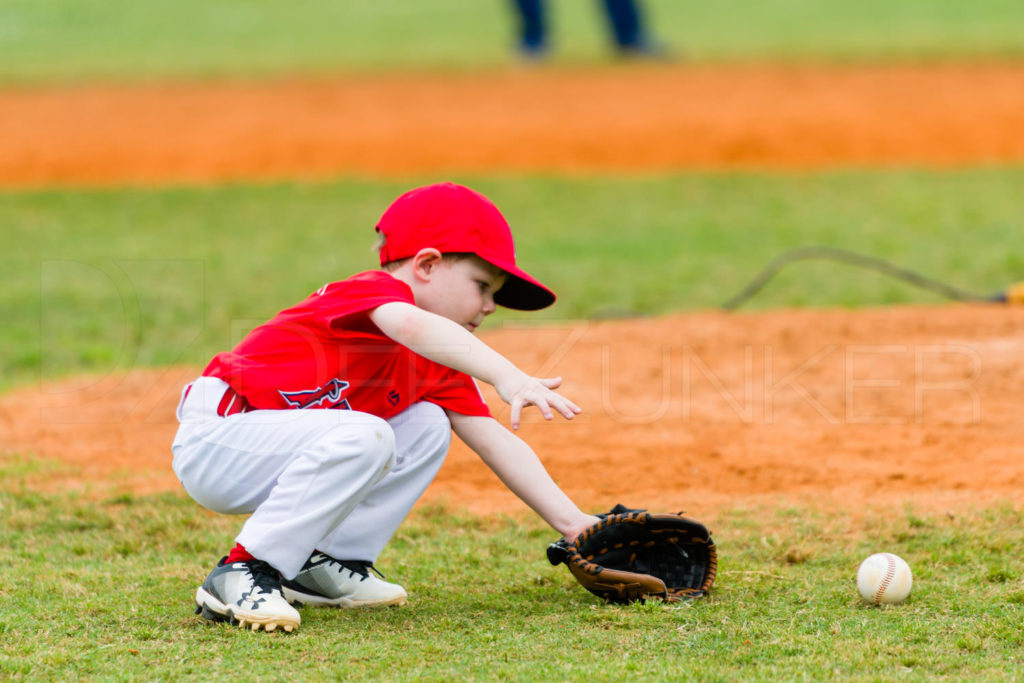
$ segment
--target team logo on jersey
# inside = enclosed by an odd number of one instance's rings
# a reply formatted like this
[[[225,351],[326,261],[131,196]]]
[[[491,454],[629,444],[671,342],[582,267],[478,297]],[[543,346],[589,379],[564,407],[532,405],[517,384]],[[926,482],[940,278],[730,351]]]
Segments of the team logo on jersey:
[[[387,399],[389,403],[393,406],[397,406],[400,400],[400,395],[397,391],[393,390],[387,394]]]
[[[351,409],[347,399],[342,400],[341,395],[349,387],[351,383],[334,378],[321,387],[310,390],[304,390],[289,392],[278,390],[281,396],[291,408],[299,409],[316,408],[330,408]]]

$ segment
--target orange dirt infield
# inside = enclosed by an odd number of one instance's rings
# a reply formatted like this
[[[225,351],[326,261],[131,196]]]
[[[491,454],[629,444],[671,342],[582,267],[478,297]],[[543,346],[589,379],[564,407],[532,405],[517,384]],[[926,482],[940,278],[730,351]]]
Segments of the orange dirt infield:
[[[331,177],[340,174],[389,177],[462,172],[656,172],[697,168],[807,169],[855,165],[958,165],[1024,161],[1024,64],[925,67],[703,66],[619,67],[602,71],[515,70],[491,74],[346,76],[312,81],[45,88],[0,92],[0,187]],[[568,492],[590,510],[621,502],[710,516],[724,507],[791,502],[859,509],[876,503],[896,510],[905,503],[937,509],[1024,501],[1024,424],[1019,418],[1024,309],[951,306],[852,311],[790,311],[757,315],[705,312],[650,319],[489,331],[484,338],[532,372],[565,375],[565,391],[587,411],[572,423],[546,424],[535,416],[521,430]],[[148,492],[180,488],[169,468],[177,392],[199,369],[173,367],[24,388],[0,397],[0,448],[68,463],[38,476],[37,485]],[[457,445],[427,497],[479,512],[525,509],[464,447]]]
[[[665,171],[692,168],[806,168],[890,164],[951,165],[1024,161],[1024,64],[1001,64],[883,67],[659,66],[580,70],[523,69],[481,74],[342,76],[331,79],[253,83],[188,84],[26,89],[0,92],[0,186],[190,182],[348,175],[389,177],[460,172],[566,172]]]
[[[1024,381],[1024,309],[995,306],[953,306],[844,311],[793,311],[765,314],[693,313],[652,319],[574,324],[566,327],[508,328],[485,333],[485,340],[532,371],[566,377],[565,391],[586,409],[575,421],[546,423],[534,412],[521,430],[569,494],[591,509],[622,502],[710,515],[733,506],[804,503],[839,508],[885,506],[947,510],[1002,502],[1021,503],[1024,489],[1024,421],[1020,420],[1019,388]],[[170,469],[170,445],[176,425],[172,414],[182,385],[197,373],[197,368],[172,368],[99,378],[82,378],[0,396],[0,442],[16,451],[60,458],[73,467],[46,475],[43,486],[106,488],[106,484],[142,492],[180,488]],[[427,497],[479,512],[525,510],[472,453],[457,443]],[[488,392],[492,407],[500,403]]]

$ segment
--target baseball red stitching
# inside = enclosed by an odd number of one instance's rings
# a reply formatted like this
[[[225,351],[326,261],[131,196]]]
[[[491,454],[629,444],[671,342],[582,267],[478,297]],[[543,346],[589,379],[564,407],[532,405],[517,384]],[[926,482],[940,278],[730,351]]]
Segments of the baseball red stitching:
[[[886,553],[884,556],[887,562],[888,568],[876,592],[874,601],[877,604],[881,602],[881,598],[884,594],[887,588],[894,578],[896,571],[896,563],[894,557]]]

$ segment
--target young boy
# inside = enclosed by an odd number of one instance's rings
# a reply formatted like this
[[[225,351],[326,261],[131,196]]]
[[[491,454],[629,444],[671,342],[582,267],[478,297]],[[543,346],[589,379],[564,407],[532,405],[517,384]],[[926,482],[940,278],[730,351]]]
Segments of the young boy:
[[[448,449],[452,430],[492,468],[502,481],[557,531],[570,540],[598,519],[585,514],[558,488],[528,445],[492,418],[472,378],[490,383],[510,406],[510,423],[517,430],[523,408],[532,404],[549,420],[557,413],[569,420],[581,409],[556,391],[561,378],[532,378],[472,334],[497,305],[532,311],[553,304],[555,294],[516,265],[512,236],[505,218],[486,197],[465,187],[446,182],[415,189],[398,197],[378,222],[381,270],[366,272],[327,285],[250,333],[232,352],[218,354],[197,380],[185,388],[177,413],[180,424],[173,446],[173,468],[188,493],[203,506],[227,514],[251,513],[231,550],[196,591],[197,612],[209,619],[235,621],[254,630],[296,629],[301,621],[293,603],[342,607],[400,605],[408,598],[403,588],[371,574],[377,557],[439,469]]]

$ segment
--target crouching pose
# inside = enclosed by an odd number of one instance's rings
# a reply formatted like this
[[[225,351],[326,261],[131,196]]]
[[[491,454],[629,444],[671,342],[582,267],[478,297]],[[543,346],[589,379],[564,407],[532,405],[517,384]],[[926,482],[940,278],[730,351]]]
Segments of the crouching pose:
[[[201,376],[184,389],[177,413],[180,424],[173,445],[173,468],[188,494],[206,508],[225,514],[250,513],[232,548],[196,591],[197,614],[257,629],[294,631],[301,622],[295,606],[368,607],[405,604],[407,591],[377,574],[373,563],[442,465],[453,431],[491,467],[505,485],[569,540],[598,520],[584,513],[557,487],[529,445],[491,417],[473,378],[491,384],[510,407],[510,427],[517,429],[524,406],[536,406],[546,419],[574,417],[581,409],[557,391],[561,378],[533,378],[473,335],[497,305],[523,310],[541,309],[554,302],[554,293],[517,266],[511,232],[503,216],[486,197],[464,186],[445,183],[413,189],[396,199],[377,224],[381,268],[327,284],[251,332],[234,350],[216,355]]]

